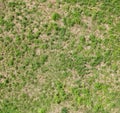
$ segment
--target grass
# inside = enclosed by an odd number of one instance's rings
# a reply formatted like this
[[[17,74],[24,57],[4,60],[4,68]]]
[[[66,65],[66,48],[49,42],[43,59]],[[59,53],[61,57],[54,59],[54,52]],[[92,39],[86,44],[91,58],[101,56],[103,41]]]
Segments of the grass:
[[[105,0],[101,1],[95,0],[42,0],[10,0],[4,1],[0,0],[0,5],[0,113],[119,113],[120,109],[120,60],[120,24],[119,20],[120,0]]]

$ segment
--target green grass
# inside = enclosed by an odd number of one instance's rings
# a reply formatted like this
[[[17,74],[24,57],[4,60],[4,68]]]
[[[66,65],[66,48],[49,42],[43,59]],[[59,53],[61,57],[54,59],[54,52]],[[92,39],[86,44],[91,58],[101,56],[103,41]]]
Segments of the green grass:
[[[0,113],[119,113],[120,109],[120,68],[120,24],[119,20],[120,4],[119,0],[66,0],[36,0],[32,1],[18,0],[8,0],[4,1],[0,1]]]

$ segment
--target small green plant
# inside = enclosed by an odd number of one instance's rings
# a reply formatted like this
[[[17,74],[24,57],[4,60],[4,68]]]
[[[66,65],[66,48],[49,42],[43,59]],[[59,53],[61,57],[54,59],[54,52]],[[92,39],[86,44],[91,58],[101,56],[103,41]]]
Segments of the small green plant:
[[[3,56],[0,56],[0,61],[3,60]]]
[[[103,57],[101,56],[97,56],[99,57],[95,57],[93,62],[91,64],[92,66],[96,66],[100,64],[103,60]]]
[[[52,15],[52,19],[55,21],[60,19],[60,17],[61,17],[59,13],[53,13]]]
[[[58,81],[56,83],[56,89],[57,91],[54,95],[54,100],[53,98],[54,102],[58,103],[58,104],[67,99],[68,96],[67,95],[65,91],[64,92],[64,87],[62,83]]]
[[[14,60],[15,59],[11,58],[8,63],[9,66],[13,66],[14,64]]]
[[[34,33],[29,33],[27,37],[30,41],[31,40],[35,38],[36,37],[32,34]]]
[[[48,55],[42,55],[40,58],[40,63],[43,64],[47,61],[48,57]]]
[[[69,113],[68,110],[68,108],[67,107],[64,107],[61,109],[61,113]]]
[[[62,19],[64,20],[63,21],[64,25],[71,27],[72,26],[76,23],[75,22],[73,19],[66,17]]]
[[[46,109],[44,108],[42,108],[38,110],[38,113],[46,113]]]

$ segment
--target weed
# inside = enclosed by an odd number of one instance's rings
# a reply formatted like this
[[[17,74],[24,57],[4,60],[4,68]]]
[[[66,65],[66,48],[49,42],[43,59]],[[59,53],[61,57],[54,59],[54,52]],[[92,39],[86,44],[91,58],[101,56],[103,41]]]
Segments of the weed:
[[[3,56],[0,56],[0,61],[3,60]]]
[[[38,110],[38,113],[46,113],[46,109],[44,108],[42,108]]]
[[[53,13],[52,15],[52,19],[55,21],[60,19],[60,15],[57,13]]]
[[[69,113],[67,108],[65,107],[63,107],[61,111],[61,113]]]

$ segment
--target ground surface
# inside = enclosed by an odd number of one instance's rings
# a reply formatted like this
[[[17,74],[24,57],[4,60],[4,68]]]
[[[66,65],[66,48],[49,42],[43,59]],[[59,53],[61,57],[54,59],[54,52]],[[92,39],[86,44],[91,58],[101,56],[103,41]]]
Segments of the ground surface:
[[[120,113],[120,0],[1,0],[0,3],[0,113]]]

